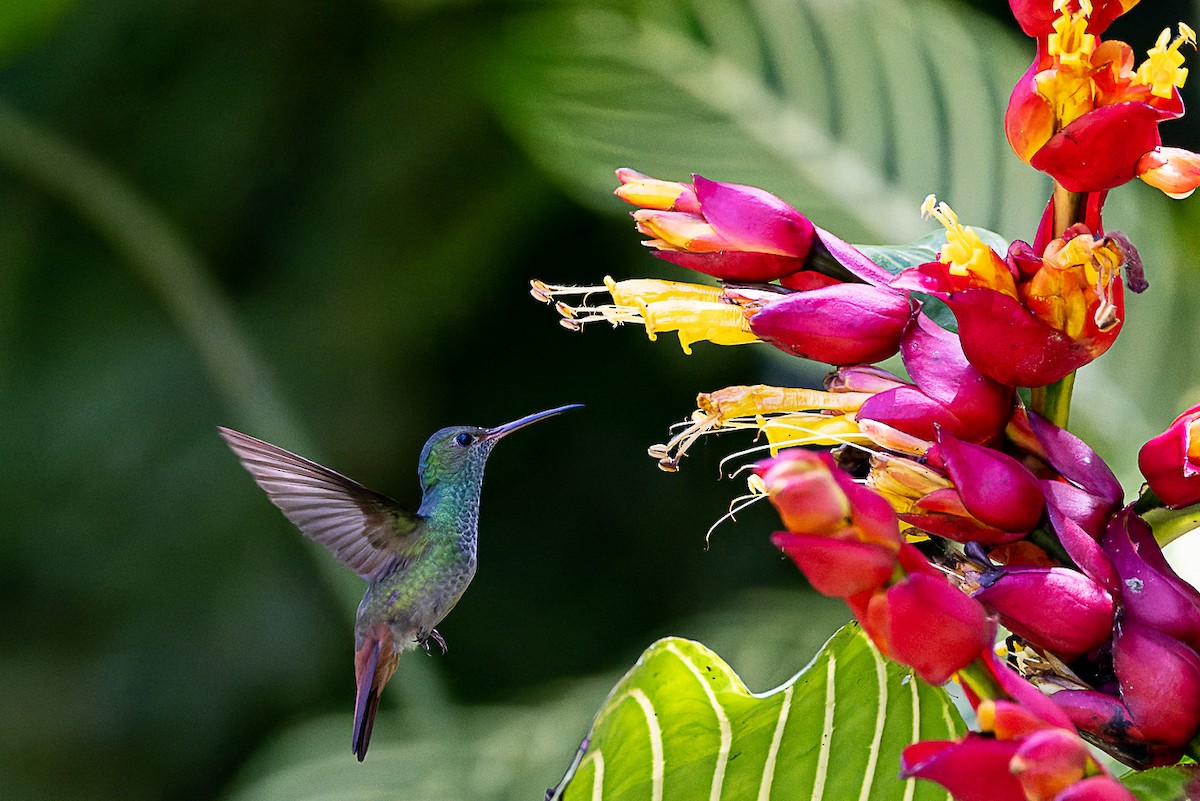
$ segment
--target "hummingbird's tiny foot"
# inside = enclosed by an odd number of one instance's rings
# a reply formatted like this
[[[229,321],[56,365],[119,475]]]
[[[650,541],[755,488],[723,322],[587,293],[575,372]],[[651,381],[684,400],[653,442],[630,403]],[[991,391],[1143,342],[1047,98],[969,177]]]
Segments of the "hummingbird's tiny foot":
[[[447,645],[441,634],[434,629],[427,632],[421,631],[416,640],[428,654],[430,648],[429,642],[430,638],[440,646],[443,656],[447,651]]]

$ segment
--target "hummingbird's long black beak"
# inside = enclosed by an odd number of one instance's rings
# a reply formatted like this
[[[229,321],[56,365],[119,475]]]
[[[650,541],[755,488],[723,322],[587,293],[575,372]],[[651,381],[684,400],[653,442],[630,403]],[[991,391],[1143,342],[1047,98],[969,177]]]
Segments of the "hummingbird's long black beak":
[[[543,419],[557,415],[569,410],[583,407],[583,404],[570,404],[544,411],[528,415],[512,422],[487,430],[480,435],[480,440],[496,440],[512,432],[525,427]]]

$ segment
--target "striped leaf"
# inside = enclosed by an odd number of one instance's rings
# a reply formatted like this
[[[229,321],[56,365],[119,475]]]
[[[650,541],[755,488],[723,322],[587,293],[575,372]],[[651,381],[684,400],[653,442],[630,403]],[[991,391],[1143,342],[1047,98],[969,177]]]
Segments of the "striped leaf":
[[[897,779],[900,750],[917,739],[946,739],[960,735],[962,724],[947,695],[882,657],[857,625],[849,624],[836,633],[807,667],[780,688],[761,694],[751,693],[727,664],[702,644],[679,638],[666,638],[652,645],[613,690],[595,719],[588,743],[560,795],[564,801],[661,801],[665,799],[828,799],[839,801],[946,799],[946,792],[936,785]]]
[[[1014,156],[1003,135],[1002,116],[1012,85],[1032,59],[1034,47],[976,10],[929,0],[858,0],[777,2],[773,0],[646,0],[636,3],[580,4],[529,15],[501,39],[487,96],[534,160],[583,200],[617,212],[624,206],[611,198],[614,167],[625,166],[678,181],[695,171],[711,178],[755,185],[776,193],[824,227],[851,241],[901,242],[930,230],[918,213],[921,199],[931,192],[954,207],[965,223],[1020,236],[1033,231],[1049,192],[1047,181]]]

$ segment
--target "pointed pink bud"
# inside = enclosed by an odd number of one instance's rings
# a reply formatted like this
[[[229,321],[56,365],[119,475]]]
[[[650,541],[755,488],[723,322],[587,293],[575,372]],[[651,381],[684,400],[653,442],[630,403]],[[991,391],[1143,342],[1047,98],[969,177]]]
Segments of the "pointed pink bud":
[[[985,574],[982,588],[972,596],[986,607],[998,613],[1004,626],[1036,647],[1052,651],[1067,663],[1107,641],[1112,633],[1114,605],[1112,597],[1104,588],[1081,573],[1067,568],[1000,568],[993,574]]]
[[[724,280],[758,282],[771,281],[804,269],[814,235],[814,227],[804,216],[775,196],[757,188],[713,181],[694,175],[692,183],[664,181],[624,168],[616,172],[621,185],[615,192],[620,198],[641,208],[633,213],[639,230],[652,238],[646,244],[655,249],[655,256]]]
[[[1057,531],[1058,525],[1057,520],[1069,520],[1095,539],[1099,539],[1114,511],[1115,507],[1104,500],[1062,480],[1042,480],[1040,483],[1046,499],[1047,508]]]
[[[767,493],[789,530],[800,533],[836,535],[840,539],[854,538],[862,542],[878,545],[895,552],[903,541],[895,513],[888,501],[876,492],[860,485],[836,465],[828,452],[817,453],[797,448],[788,448],[776,457],[756,465],[756,471],[762,478]]]
[[[871,597],[855,596],[848,600],[859,621],[883,653],[898,662],[909,666],[928,683],[942,684],[991,646],[991,629],[983,608],[936,573],[910,572],[905,578],[883,591],[874,593]]]
[[[1121,687],[1121,698],[1147,742],[1170,748],[1182,748],[1195,737],[1200,726],[1200,655],[1183,643],[1155,630],[1124,622],[1118,625],[1113,648],[1113,666]]]
[[[709,180],[699,175],[693,175],[693,183],[703,216],[723,238],[732,243],[735,249],[779,254],[804,259],[808,254],[814,233],[813,224],[795,209],[777,197],[758,188]]]
[[[875,544],[820,535],[780,532],[772,536],[772,542],[789,556],[817,591],[827,596],[844,598],[860,593],[873,591],[883,586],[893,574],[897,561],[896,549]]]
[[[1097,775],[1085,779],[1070,786],[1054,797],[1053,801],[1139,801],[1133,793],[1109,775]]]
[[[836,284],[806,292],[797,292],[766,303],[750,319],[751,329],[756,336],[791,354],[835,365],[869,363],[882,360],[897,352],[901,335],[913,311],[907,294],[864,284]]]
[[[1006,531],[1028,533],[1039,523],[1045,506],[1045,500],[1037,479],[1025,466],[1011,457],[996,450],[962,441],[949,432],[939,432],[938,440],[942,457],[967,510],[984,524]]]
[[[1172,508],[1180,508],[1200,502],[1200,404],[1187,410],[1173,421],[1163,433],[1153,438],[1142,447],[1138,457],[1139,467],[1153,491],[1163,503]]]
[[[1023,448],[1037,455],[1049,464],[1064,478],[1093,495],[1105,500],[1114,510],[1122,504],[1123,490],[1115,475],[1101,457],[1081,439],[1073,434],[1020,407],[1013,414],[1009,428],[1009,436]]]
[[[1092,535],[1069,517],[1063,516],[1053,504],[1048,503],[1048,516],[1061,544],[1068,555],[1081,571],[1115,597],[1120,597],[1120,581],[1118,573],[1100,545]]]
[[[1052,700],[1070,719],[1076,728],[1103,744],[1104,750],[1118,758],[1126,764],[1143,769],[1154,764],[1170,764],[1178,759],[1179,751],[1168,761],[1159,761],[1152,753],[1153,749],[1145,741],[1143,734],[1131,717],[1129,711],[1117,696],[1093,690],[1063,690],[1051,696]]]
[[[968,511],[956,489],[948,488],[933,491],[916,501],[912,512],[900,514],[900,519],[934,535],[962,543],[976,542],[986,546],[995,546],[1015,542],[1025,536],[1025,532],[1012,532],[999,529],[982,522]]]
[[[1045,729],[1030,734],[1022,739],[1010,764],[1010,770],[1018,779],[1030,801],[1053,801],[1060,792],[1084,778],[1090,759],[1086,745],[1075,732],[1062,729]]]
[[[1121,579],[1121,599],[1124,620],[1142,627],[1151,628],[1177,639],[1200,651],[1200,592],[1179,577],[1163,556],[1148,524],[1128,507],[1113,518],[1101,544]]]

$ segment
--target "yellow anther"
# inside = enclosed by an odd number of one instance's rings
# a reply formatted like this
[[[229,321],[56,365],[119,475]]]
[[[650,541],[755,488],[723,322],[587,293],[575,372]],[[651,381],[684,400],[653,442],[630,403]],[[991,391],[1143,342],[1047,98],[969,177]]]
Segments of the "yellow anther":
[[[957,215],[947,204],[937,202],[935,195],[929,194],[920,207],[924,218],[935,218],[946,230],[946,245],[940,250],[939,261],[947,265],[951,275],[971,278],[973,283],[1016,297],[1015,282],[1003,263],[999,261],[992,249],[983,242],[976,231],[960,224]]]
[[[1091,11],[1090,3],[1082,4],[1079,12],[1071,13],[1066,3],[1054,6],[1061,13],[1053,24],[1054,32],[1047,36],[1047,52],[1056,58],[1059,64],[1074,67],[1084,67],[1098,44],[1095,36],[1086,32]]]
[[[1151,94],[1157,97],[1168,99],[1172,97],[1174,89],[1183,87],[1189,70],[1183,67],[1184,57],[1178,50],[1185,43],[1196,48],[1196,34],[1187,24],[1179,23],[1179,35],[1172,40],[1169,29],[1163,29],[1154,47],[1148,51],[1147,59],[1138,67],[1135,79],[1137,83],[1150,87]]]

